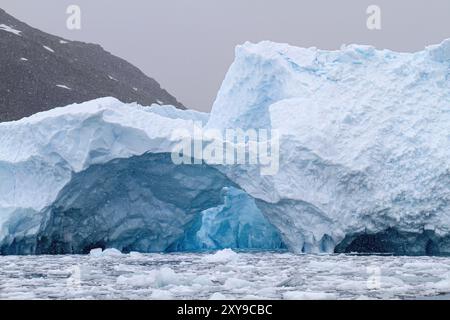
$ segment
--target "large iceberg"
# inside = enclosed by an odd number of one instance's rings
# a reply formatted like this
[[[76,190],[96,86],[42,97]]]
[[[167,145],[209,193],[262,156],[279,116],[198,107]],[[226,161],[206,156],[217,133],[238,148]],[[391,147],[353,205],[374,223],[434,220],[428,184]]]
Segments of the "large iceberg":
[[[337,51],[306,49],[268,42],[238,46],[235,59],[218,94],[210,115],[163,106],[144,107],[123,104],[111,97],[41,113],[19,121],[0,124],[0,249],[2,253],[47,253],[86,252],[95,247],[115,247],[124,251],[209,250],[230,247],[245,249],[278,249],[286,247],[295,252],[347,252],[351,251],[392,252],[404,254],[449,254],[450,248],[450,40],[415,53],[400,53],[355,45],[345,46]],[[202,130],[253,129],[277,130],[280,140],[279,171],[273,175],[262,175],[257,165],[211,165],[207,163],[177,166],[170,161],[170,153],[177,141],[174,131],[182,129],[192,132],[200,123]]]

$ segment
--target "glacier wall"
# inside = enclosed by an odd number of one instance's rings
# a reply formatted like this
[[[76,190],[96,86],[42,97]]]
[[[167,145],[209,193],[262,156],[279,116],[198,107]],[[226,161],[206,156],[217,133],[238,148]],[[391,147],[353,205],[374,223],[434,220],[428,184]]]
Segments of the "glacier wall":
[[[231,246],[238,248],[277,249],[285,247],[294,252],[322,252],[379,251],[406,254],[446,254],[450,251],[450,51],[450,39],[415,53],[399,53],[367,46],[349,45],[335,51],[299,48],[270,42],[237,46],[235,60],[226,76],[210,114],[177,110],[169,106],[142,107],[134,104],[125,105],[110,97],[41,113],[19,121],[0,124],[0,252],[4,254],[85,252],[93,246],[115,246],[125,251],[208,250]],[[211,166],[206,164],[178,167],[169,163],[168,154],[179,139],[174,133],[179,128],[191,133],[199,122],[206,129],[273,129],[280,133],[280,170],[273,176],[262,176],[257,165]]]

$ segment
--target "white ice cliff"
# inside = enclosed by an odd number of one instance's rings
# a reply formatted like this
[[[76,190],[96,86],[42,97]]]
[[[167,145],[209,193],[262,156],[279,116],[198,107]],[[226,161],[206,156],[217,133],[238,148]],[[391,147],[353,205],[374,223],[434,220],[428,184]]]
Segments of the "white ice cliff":
[[[440,44],[415,53],[398,53],[387,50],[380,51],[368,46],[347,46],[338,51],[324,51],[313,48],[305,49],[269,42],[255,44],[247,43],[236,48],[236,58],[223,83],[210,115],[158,106],[145,108],[135,105],[124,105],[111,97],[41,113],[19,121],[0,124],[0,253],[52,253],[87,252],[95,246],[114,247],[126,251],[202,250],[226,247],[268,249],[287,248],[297,252],[370,251],[409,254],[450,254],[450,39]],[[193,122],[206,124],[206,129],[276,129],[280,134],[280,162],[278,171],[274,176],[261,175],[256,165],[225,166],[193,165],[177,166],[171,163],[169,154],[175,142],[173,132],[177,129],[193,130]]]
[[[450,39],[417,53],[398,53],[387,50],[379,51],[371,47],[351,45],[336,51],[297,48],[275,43],[246,44],[236,49],[236,61],[231,67],[213,107],[208,126],[222,128],[239,126],[245,128],[260,126],[276,129],[281,133],[280,171],[274,177],[260,177],[250,169],[246,175],[240,170],[230,170],[228,176],[254,197],[261,200],[259,206],[274,225],[280,229],[288,246],[295,251],[329,251],[348,235],[360,233],[376,233],[393,228],[405,232],[421,233],[426,229],[442,237],[449,235],[450,229]]]

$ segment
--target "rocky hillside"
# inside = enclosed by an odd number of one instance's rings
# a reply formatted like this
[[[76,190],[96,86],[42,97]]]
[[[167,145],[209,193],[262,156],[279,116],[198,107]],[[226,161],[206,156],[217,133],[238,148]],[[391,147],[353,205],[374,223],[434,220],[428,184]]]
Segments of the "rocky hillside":
[[[184,106],[165,90],[161,88],[160,84],[126,61],[107,52],[98,45],[66,40],[35,29],[7,14],[4,10],[0,9],[0,122],[16,120],[38,112],[65,105],[82,102],[105,96],[112,96],[124,102],[137,102],[142,105],[161,104],[169,104],[185,110]]]

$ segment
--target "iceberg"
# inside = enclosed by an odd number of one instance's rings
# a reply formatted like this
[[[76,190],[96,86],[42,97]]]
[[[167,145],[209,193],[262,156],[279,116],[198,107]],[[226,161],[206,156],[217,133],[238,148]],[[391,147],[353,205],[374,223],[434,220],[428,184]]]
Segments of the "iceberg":
[[[105,98],[40,113],[18,121],[0,124],[0,254],[87,253],[96,248],[115,248],[123,252],[187,251],[231,249],[288,249],[296,253],[369,252],[391,252],[399,254],[450,254],[450,39],[415,53],[400,53],[366,46],[350,45],[334,51],[295,47],[271,42],[247,43],[236,48],[236,57],[226,76],[210,114],[179,110],[169,106],[154,105],[146,108],[135,104],[124,104],[113,98]],[[199,124],[206,130],[249,129],[277,130],[280,141],[279,170],[272,175],[261,175],[259,165],[173,164],[170,154],[180,137],[172,134],[180,128],[192,133]]]
[[[222,217],[242,221],[217,230],[207,231],[215,225],[200,226],[202,231],[218,239],[227,238],[231,247],[239,249],[268,247],[261,237],[268,235],[275,237],[273,249],[280,245],[281,237],[276,229],[270,225],[256,206],[254,200],[216,168],[207,164],[195,165],[177,165],[172,162],[170,153],[177,141],[172,134],[177,129],[194,130],[195,124],[207,122],[209,115],[200,112],[179,110],[171,106],[154,106],[146,108],[134,104],[126,105],[113,98],[105,98],[42,113],[14,122],[0,124],[1,140],[0,172],[2,193],[0,197],[0,253],[5,254],[43,254],[88,253],[97,248],[123,251],[156,252],[171,251],[179,245],[179,250],[212,250],[217,246],[184,244],[182,240],[200,217],[228,210],[224,201],[242,205],[242,210],[236,207]],[[258,222],[257,228],[250,229],[249,223],[254,220]],[[234,191],[228,196],[223,195],[229,187]]]

